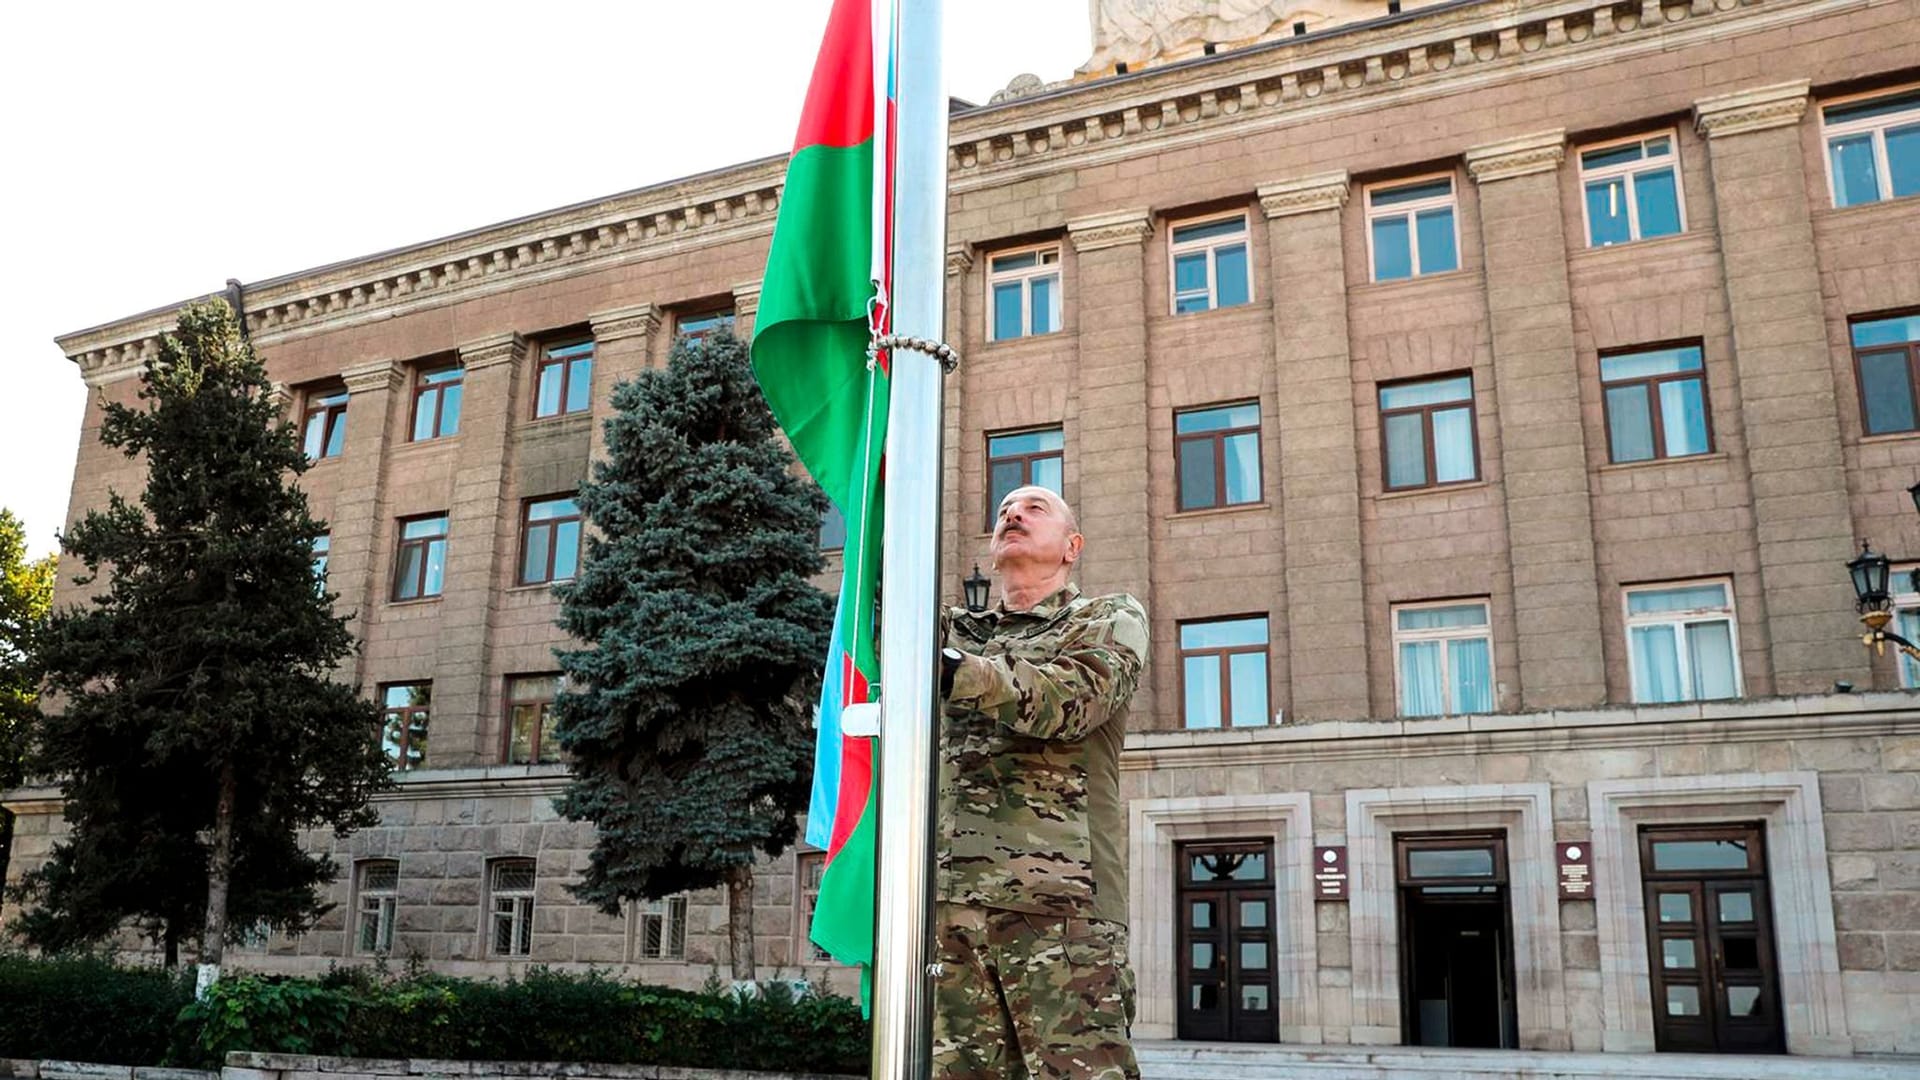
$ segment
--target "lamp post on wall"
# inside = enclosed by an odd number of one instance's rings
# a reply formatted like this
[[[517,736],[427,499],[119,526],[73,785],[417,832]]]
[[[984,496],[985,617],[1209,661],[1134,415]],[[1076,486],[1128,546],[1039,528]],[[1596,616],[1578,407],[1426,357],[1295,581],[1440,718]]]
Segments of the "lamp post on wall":
[[[1863,540],[1861,553],[1846,564],[1856,595],[1856,607],[1867,630],[1862,639],[1864,645],[1883,655],[1887,644],[1891,643],[1909,658],[1920,662],[1920,647],[1896,633],[1886,629],[1893,617],[1889,587],[1891,560],[1883,553],[1873,551],[1868,543]],[[1920,483],[1909,490],[1916,503],[1920,509]],[[1912,572],[1912,586],[1920,592],[1920,569]]]
[[[970,575],[962,581],[965,605],[968,611],[976,613],[985,611],[989,605],[991,585],[991,581],[982,574],[976,562]]]

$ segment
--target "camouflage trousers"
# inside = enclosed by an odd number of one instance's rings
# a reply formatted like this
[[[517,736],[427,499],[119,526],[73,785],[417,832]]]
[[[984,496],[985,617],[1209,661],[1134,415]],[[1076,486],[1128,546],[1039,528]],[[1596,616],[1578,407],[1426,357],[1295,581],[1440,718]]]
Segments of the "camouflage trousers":
[[[936,911],[935,958],[941,969],[934,987],[933,1080],[1011,1080],[1015,1078],[1074,1078],[1078,1080],[1138,1080],[1139,1073],[1128,1035],[1135,1006],[1133,976],[1127,965],[1126,927],[1113,921],[1057,917],[942,903]]]

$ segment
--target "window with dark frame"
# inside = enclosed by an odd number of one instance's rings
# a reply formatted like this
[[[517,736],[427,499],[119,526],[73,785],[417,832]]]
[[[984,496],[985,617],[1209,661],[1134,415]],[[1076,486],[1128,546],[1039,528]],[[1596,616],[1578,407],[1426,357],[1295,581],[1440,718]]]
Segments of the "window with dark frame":
[[[413,392],[410,441],[419,442],[457,434],[461,410],[464,369],[459,364],[417,371]]]
[[[1379,388],[1384,485],[1387,490],[1407,490],[1474,481],[1479,478],[1472,381],[1470,373],[1438,378],[1384,385]]]
[[[315,538],[311,550],[311,567],[315,582],[316,593],[324,594],[330,557],[330,533],[322,533]]]
[[[1864,434],[1876,435],[1920,430],[1920,312],[1857,320],[1851,324],[1850,333]]]
[[[1262,499],[1259,450],[1260,414],[1258,402],[1180,411],[1175,414],[1175,427],[1178,509],[1182,511],[1255,503]]]
[[[533,585],[573,579],[577,571],[581,541],[581,516],[574,496],[528,500],[523,517],[519,585]]]
[[[530,955],[536,883],[536,865],[533,859],[494,859],[489,865],[489,955],[501,957],[524,957]]]
[[[442,514],[423,517],[403,519],[399,522],[399,537],[392,597],[396,602],[438,596],[443,591],[448,517]]]
[[[431,682],[389,684],[382,689],[383,721],[381,736],[381,746],[392,769],[402,772],[425,767],[428,754],[432,688]]]
[[[1268,706],[1268,620],[1266,615],[1184,622],[1179,627],[1183,726],[1189,729],[1262,726],[1271,723]]]
[[[1600,356],[1600,369],[1610,461],[1617,464],[1709,454],[1714,448],[1701,345],[1677,344]]]
[[[360,861],[356,864],[355,883],[356,888],[354,950],[357,955],[384,955],[392,951],[397,897],[398,861],[381,859]]]
[[[506,745],[504,758],[507,764],[540,764],[561,761],[560,749],[554,737],[555,702],[563,684],[563,677],[557,673],[508,677],[506,694]]]
[[[682,315],[676,318],[676,337],[685,339],[701,340],[722,329],[732,332],[735,324],[735,312],[730,308]]]
[[[344,389],[308,391],[303,426],[303,445],[306,457],[312,462],[342,456],[344,449],[345,421],[350,394]]]
[[[987,466],[989,479],[985,512],[987,530],[993,529],[1000,503],[1010,492],[1024,486],[1039,486],[1061,494],[1064,438],[1060,426],[1019,432],[987,435]]]
[[[542,352],[537,371],[534,416],[542,418],[586,411],[590,406],[594,342],[588,341],[547,347]]]

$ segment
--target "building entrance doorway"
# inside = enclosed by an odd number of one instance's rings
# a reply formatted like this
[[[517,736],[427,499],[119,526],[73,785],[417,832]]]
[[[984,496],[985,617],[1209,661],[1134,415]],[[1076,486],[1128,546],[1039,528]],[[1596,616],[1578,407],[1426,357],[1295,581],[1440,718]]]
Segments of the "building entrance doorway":
[[[1641,828],[1640,840],[1656,1045],[1660,1051],[1779,1053],[1784,1050],[1762,824],[1707,828]]]
[[[1270,840],[1249,841],[1182,845],[1177,855],[1181,870],[1176,900],[1181,919],[1179,942],[1180,1002],[1177,1033],[1182,1040],[1273,1042],[1279,1038],[1274,992],[1274,950],[1275,893]]]
[[[1511,924],[1504,834],[1481,835],[1403,836],[1395,837],[1399,902],[1402,1018],[1402,1043],[1419,1046],[1517,1048]]]

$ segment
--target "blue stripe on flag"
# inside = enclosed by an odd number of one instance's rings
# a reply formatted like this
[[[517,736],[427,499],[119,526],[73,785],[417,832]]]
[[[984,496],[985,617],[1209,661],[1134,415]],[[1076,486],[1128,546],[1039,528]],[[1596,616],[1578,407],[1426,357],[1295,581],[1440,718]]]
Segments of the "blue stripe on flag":
[[[837,607],[829,650],[827,655],[819,706],[812,786],[807,820],[806,843],[823,850],[829,848],[839,793],[843,736],[841,720],[844,699],[845,644],[841,616]]]

